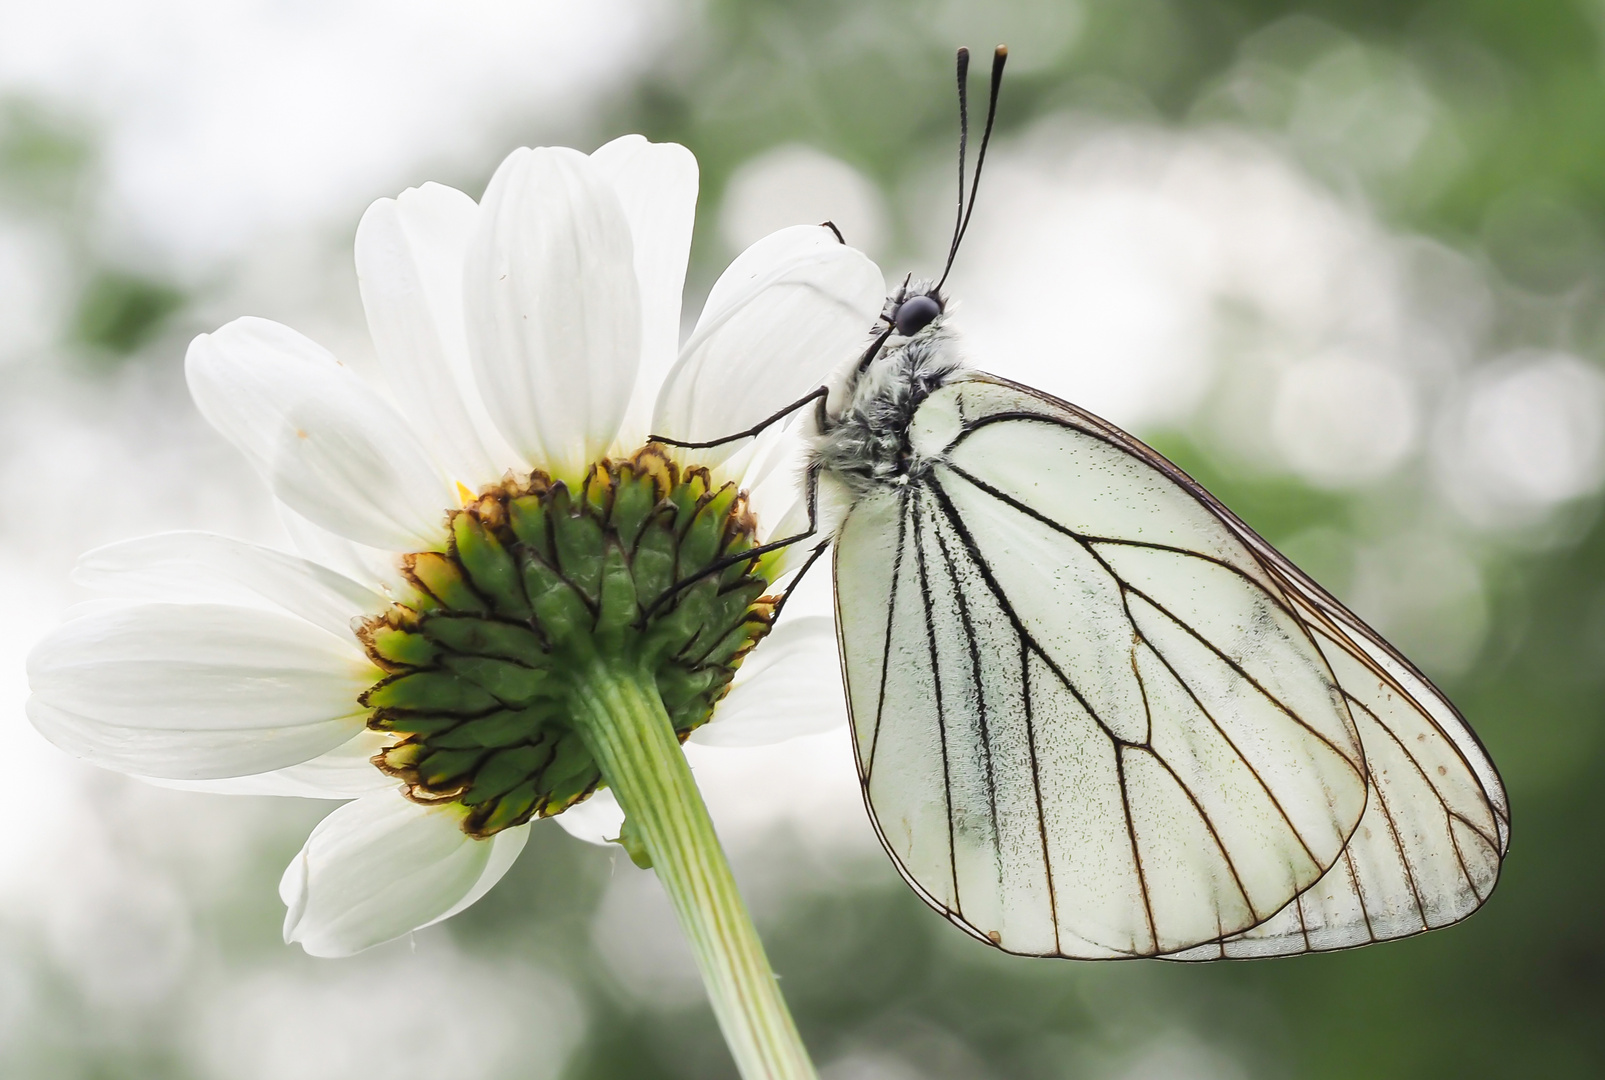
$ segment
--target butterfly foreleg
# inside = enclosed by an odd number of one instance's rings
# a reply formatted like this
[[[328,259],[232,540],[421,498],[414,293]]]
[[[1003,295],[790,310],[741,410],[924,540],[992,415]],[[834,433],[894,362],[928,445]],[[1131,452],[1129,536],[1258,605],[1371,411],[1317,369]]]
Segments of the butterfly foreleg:
[[[744,439],[755,437],[776,423],[786,418],[816,400],[823,404],[829,392],[828,386],[820,386],[801,398],[789,404],[752,426],[739,432],[713,440],[700,442],[678,440],[664,436],[652,435],[648,437],[647,443],[658,443],[684,449],[711,449]]]

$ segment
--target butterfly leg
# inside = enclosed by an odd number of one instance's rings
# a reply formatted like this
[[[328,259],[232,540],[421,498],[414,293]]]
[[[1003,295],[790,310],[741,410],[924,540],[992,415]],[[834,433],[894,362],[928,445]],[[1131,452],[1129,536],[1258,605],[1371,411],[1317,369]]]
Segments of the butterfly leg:
[[[677,440],[664,436],[652,435],[648,437],[647,443],[659,443],[684,449],[710,449],[755,436],[816,400],[822,404],[829,392],[828,387],[820,386],[802,398],[784,407],[748,429],[715,440],[699,442]]]

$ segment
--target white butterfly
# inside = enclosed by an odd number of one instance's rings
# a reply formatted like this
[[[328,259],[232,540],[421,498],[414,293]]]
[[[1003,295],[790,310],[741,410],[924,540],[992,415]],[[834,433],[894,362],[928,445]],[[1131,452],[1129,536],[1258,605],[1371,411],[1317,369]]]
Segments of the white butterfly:
[[[809,491],[832,487],[848,509],[832,535],[838,630],[860,780],[875,830],[903,877],[927,903],[974,936],[1011,953],[1096,959],[1156,956],[1184,960],[1269,956],[1352,947],[1450,925],[1479,907],[1494,888],[1509,838],[1509,804],[1494,765],[1464,719],[1424,675],[1182,471],[1129,434],[1069,403],[962,365],[953,348],[940,283],[906,283],[887,303],[874,344],[848,373],[786,410],[817,402]],[[967,225],[960,146],[961,204],[948,265]],[[994,110],[1004,53],[993,68]]]

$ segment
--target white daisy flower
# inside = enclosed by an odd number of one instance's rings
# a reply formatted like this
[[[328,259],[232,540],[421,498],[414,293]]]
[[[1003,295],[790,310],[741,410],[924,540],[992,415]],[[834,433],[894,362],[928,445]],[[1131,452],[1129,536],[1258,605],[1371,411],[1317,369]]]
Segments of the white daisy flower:
[[[434,183],[373,204],[356,233],[356,267],[379,367],[361,375],[312,341],[279,323],[244,317],[194,341],[187,356],[188,383],[200,412],[251,461],[280,502],[301,556],[205,533],[172,533],[114,544],[83,556],[76,579],[120,599],[84,606],[37,646],[29,660],[31,721],[63,750],[106,768],[198,790],[350,799],[318,825],[284,875],[285,938],[320,956],[344,956],[454,915],[494,886],[523,848],[531,819],[575,807],[573,830],[594,840],[618,835],[623,811],[597,788],[605,771],[622,794],[632,746],[582,732],[585,710],[628,710],[575,672],[622,657],[655,688],[678,738],[715,716],[715,742],[777,741],[842,715],[832,680],[789,675],[789,655],[814,665],[832,632],[827,618],[788,619],[752,666],[735,675],[744,653],[768,631],[769,592],[787,553],[723,564],[799,523],[793,437],[782,429],[714,452],[645,445],[649,433],[685,440],[742,430],[797,398],[858,350],[886,295],[879,268],[822,226],[788,228],[752,246],[722,275],[685,347],[675,348],[698,183],[696,161],[685,148],[627,135],[588,156],[566,148],[518,149],[500,165],[481,202]]]

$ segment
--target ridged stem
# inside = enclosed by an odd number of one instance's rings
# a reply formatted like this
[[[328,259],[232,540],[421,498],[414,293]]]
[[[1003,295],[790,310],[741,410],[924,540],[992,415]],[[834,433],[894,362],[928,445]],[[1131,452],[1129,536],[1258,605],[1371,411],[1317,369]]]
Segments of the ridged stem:
[[[628,660],[597,658],[576,682],[576,720],[602,773],[624,809],[674,907],[698,963],[718,1023],[744,1080],[816,1080],[816,1073],[793,1022],[653,680]]]

